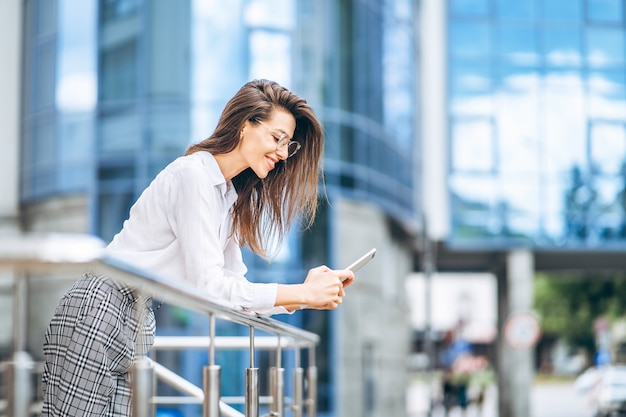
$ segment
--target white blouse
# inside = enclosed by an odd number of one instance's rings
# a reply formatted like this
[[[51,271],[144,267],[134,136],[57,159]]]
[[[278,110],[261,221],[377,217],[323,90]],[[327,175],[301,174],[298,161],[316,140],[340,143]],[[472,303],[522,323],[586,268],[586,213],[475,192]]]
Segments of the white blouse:
[[[131,209],[129,217],[124,223],[122,229],[105,249],[112,256],[170,279],[180,280],[213,296],[249,310],[265,314],[285,313],[282,307],[274,308],[278,284],[272,283],[251,283],[244,277],[247,271],[237,239],[231,235],[232,222],[230,210],[237,197],[233,184],[226,181],[213,155],[208,152],[201,151],[187,156],[180,157],[163,169],[143,192]]]

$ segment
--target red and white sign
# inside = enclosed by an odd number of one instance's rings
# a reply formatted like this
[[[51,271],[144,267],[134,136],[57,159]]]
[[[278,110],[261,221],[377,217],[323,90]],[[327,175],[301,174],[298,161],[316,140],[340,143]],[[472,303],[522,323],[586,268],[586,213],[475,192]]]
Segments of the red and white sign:
[[[529,349],[534,347],[539,340],[541,333],[541,326],[536,316],[529,312],[525,312],[521,313],[514,313],[507,319],[504,325],[504,337],[506,342],[515,349]]]

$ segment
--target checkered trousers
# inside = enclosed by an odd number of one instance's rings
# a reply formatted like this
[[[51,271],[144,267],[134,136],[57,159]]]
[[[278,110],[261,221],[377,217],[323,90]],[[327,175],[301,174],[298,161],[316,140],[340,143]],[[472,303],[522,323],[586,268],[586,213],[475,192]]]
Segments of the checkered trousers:
[[[147,354],[154,340],[155,321],[150,299],[143,297],[138,299],[130,288],[121,285],[108,278],[87,273],[61,299],[46,332],[43,350],[45,362],[43,376],[43,417],[70,417],[89,416],[126,417],[130,415],[130,368],[135,358]]]

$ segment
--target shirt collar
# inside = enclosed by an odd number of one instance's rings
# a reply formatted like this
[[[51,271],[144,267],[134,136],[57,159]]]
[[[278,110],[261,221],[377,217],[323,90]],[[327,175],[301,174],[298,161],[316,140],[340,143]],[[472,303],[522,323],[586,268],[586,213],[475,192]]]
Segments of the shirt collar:
[[[237,199],[237,193],[231,181],[226,181],[226,180],[213,154],[206,151],[196,152],[207,169],[212,184],[219,189],[223,197],[231,204]]]

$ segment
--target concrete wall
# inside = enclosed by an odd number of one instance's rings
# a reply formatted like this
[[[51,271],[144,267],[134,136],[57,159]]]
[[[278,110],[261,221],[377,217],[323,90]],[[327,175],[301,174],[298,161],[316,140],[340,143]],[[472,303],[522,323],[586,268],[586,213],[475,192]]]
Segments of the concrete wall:
[[[335,216],[336,240],[334,244],[338,265],[346,265],[372,247],[377,247],[377,254],[369,264],[357,273],[355,283],[347,289],[347,296],[338,310],[334,312],[335,360],[338,392],[336,396],[338,416],[347,417],[357,416],[406,417],[406,411],[407,361],[410,344],[410,318],[404,290],[406,278],[412,270],[411,257],[408,251],[392,239],[389,226],[384,215],[372,206],[341,201],[335,204]]]
[[[2,60],[0,67],[0,126],[2,127],[0,141],[2,148],[0,155],[0,238],[19,234],[19,195],[18,191],[19,177],[18,165],[19,161],[21,73],[22,73],[21,60],[22,2],[13,0],[0,1],[0,56]],[[13,271],[0,270],[0,317],[6,317],[12,312],[13,306],[11,295],[13,290]],[[13,328],[11,320],[0,320],[0,358],[11,344]]]

